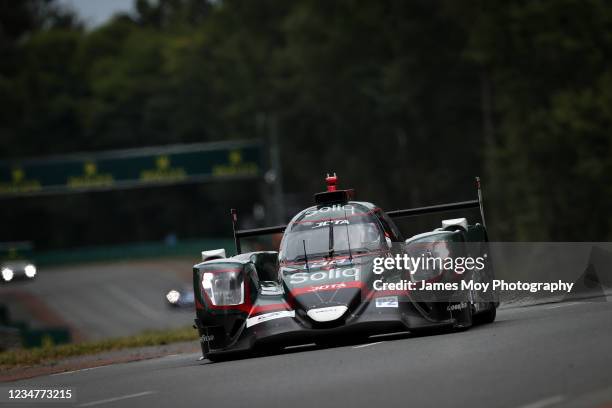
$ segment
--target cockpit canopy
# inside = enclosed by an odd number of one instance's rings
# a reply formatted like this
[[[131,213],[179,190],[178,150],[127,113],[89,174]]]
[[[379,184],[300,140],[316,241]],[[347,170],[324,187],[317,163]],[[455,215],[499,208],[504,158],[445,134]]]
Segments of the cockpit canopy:
[[[280,262],[303,262],[308,256],[308,260],[320,258],[332,257],[337,255],[360,254],[383,249],[386,243],[383,231],[373,209],[359,202],[349,202],[345,204],[334,204],[311,207],[301,212],[288,224],[280,246],[279,258]]]

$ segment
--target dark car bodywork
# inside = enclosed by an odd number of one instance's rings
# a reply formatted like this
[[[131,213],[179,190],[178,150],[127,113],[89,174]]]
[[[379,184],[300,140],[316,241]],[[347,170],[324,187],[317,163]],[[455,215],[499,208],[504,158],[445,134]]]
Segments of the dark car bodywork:
[[[438,242],[459,243],[461,250],[486,254],[487,233],[484,223],[467,224],[464,220],[405,240],[392,218],[442,211],[480,208],[483,220],[481,194],[477,200],[386,213],[372,203],[351,200],[352,190],[333,190],[315,195],[317,204],[302,211],[285,226],[235,232],[237,256],[207,260],[194,266],[193,275],[197,327],[204,356],[212,360],[224,358],[238,352],[248,352],[262,345],[283,346],[310,342],[325,343],[332,339],[344,337],[352,338],[399,331],[422,331],[441,327],[467,328],[477,319],[488,322],[494,321],[497,304],[493,299],[475,301],[463,292],[437,299],[419,299],[418,295],[405,290],[372,291],[373,281],[380,278],[373,270],[373,259],[398,253],[418,253],[430,249]],[[264,251],[241,253],[240,238],[284,231],[280,252]],[[457,274],[440,272],[431,276],[405,276],[398,272],[386,278],[391,281],[404,278],[450,282],[457,279]],[[493,271],[489,268],[478,279],[491,280]]]

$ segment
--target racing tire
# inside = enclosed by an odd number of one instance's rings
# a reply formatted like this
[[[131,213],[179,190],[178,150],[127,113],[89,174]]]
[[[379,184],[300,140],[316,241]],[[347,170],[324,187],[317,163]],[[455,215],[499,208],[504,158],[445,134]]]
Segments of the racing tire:
[[[477,324],[489,324],[494,322],[496,318],[496,309],[495,305],[492,301],[490,304],[490,308],[487,310],[474,316],[474,323]]]
[[[219,355],[211,354],[212,355],[207,355],[205,358],[214,363],[219,362],[227,361],[229,359],[227,356],[223,355]]]
[[[456,320],[453,328],[457,331],[463,331],[469,329],[473,324],[474,317],[471,305],[468,304],[467,306],[459,310],[459,313],[454,312]],[[455,303],[456,306],[461,303]]]
[[[251,354],[244,352],[229,352],[231,353],[213,354],[208,354],[205,358],[214,363],[242,359],[246,358],[251,357]]]

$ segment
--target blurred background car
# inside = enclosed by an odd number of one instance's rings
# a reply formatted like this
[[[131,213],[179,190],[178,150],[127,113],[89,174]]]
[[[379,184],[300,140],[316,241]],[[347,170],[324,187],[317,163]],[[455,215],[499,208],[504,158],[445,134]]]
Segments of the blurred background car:
[[[0,243],[0,271],[1,281],[8,283],[9,282],[21,280],[30,280],[35,278],[38,272],[37,268],[33,261],[29,260],[27,255],[31,252],[32,246],[30,242],[9,242],[7,243]]]
[[[194,307],[195,303],[193,288],[190,286],[186,286],[179,289],[170,289],[166,295],[167,302],[170,307],[185,308]]]
[[[37,269],[35,265],[31,262],[27,260],[23,260],[19,261],[11,261],[2,263],[1,267],[1,271],[2,279],[6,282],[14,281],[19,280],[25,280],[34,279],[37,274]]]

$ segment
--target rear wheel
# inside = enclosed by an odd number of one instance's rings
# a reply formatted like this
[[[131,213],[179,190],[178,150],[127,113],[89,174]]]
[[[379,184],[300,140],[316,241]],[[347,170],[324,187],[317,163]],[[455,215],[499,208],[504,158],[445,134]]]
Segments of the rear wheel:
[[[238,351],[236,352],[226,352],[218,354],[208,354],[205,358],[212,362],[220,362],[248,358],[256,355],[248,351]]]
[[[226,361],[230,358],[225,355],[221,355],[217,354],[218,355],[212,354],[210,354],[205,357],[205,358],[212,362],[219,362]]]
[[[474,316],[474,323],[479,324],[487,324],[492,323],[495,321],[496,317],[496,308],[494,303],[490,301],[490,308],[485,311]]]

